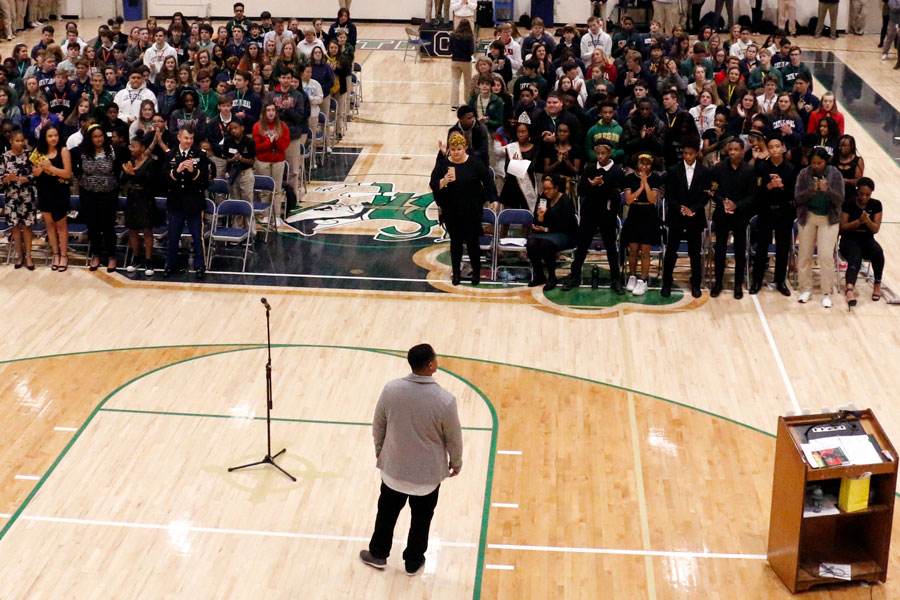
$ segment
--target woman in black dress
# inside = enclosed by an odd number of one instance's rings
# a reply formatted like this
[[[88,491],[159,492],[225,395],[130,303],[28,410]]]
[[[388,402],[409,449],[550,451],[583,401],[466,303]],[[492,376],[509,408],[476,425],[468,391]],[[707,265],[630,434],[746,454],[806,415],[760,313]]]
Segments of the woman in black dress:
[[[156,140],[154,133],[150,133],[134,138],[129,145],[131,160],[123,164],[122,169],[121,183],[128,186],[125,214],[125,225],[128,229],[129,242],[132,252],[132,263],[125,269],[130,273],[142,267],[146,276],[151,276],[155,273],[152,267],[153,229],[156,214],[155,195],[160,175],[159,162],[152,151]],[[143,233],[144,261],[140,261],[140,237]]]
[[[79,178],[79,186],[80,196],[87,223],[92,256],[89,269],[94,272],[105,259],[107,263],[107,272],[114,272],[116,267],[116,258],[115,253],[116,243],[115,222],[118,203],[119,179],[122,168],[122,161],[116,154],[108,138],[98,125],[91,125],[77,151],[75,161],[75,173]]]
[[[650,266],[650,254],[652,246],[661,242],[657,203],[661,179],[659,175],[653,172],[654,158],[651,154],[640,154],[637,161],[637,170],[627,175],[624,183],[625,203],[629,208],[627,218],[623,226],[622,237],[624,243],[628,245],[629,253],[629,277],[625,289],[640,297],[647,292]],[[641,259],[641,277],[637,278],[637,264],[639,255]]]
[[[499,203],[505,209],[529,209],[529,204],[526,197],[526,193],[531,196],[533,202],[537,195],[534,189],[534,172],[538,165],[540,150],[539,146],[532,142],[530,124],[520,121],[515,128],[517,142],[509,144],[505,147],[506,151],[506,175],[499,198]],[[530,161],[527,171],[527,176],[520,181],[507,171],[511,160],[526,160]]]
[[[38,194],[38,207],[42,214],[47,227],[47,234],[54,256],[51,266],[52,270],[66,271],[68,265],[67,246],[68,238],[67,215],[69,210],[70,190],[69,180],[72,175],[71,157],[68,149],[62,145],[59,128],[51,124],[42,129],[35,149],[29,157],[33,165],[33,175]]]
[[[489,171],[482,161],[472,158],[466,153],[467,143],[464,136],[454,132],[450,137],[447,145],[440,144],[441,152],[431,175],[430,186],[439,209],[440,218],[450,238],[450,247],[453,285],[460,285],[463,244],[466,245],[472,267],[472,286],[480,283],[480,262],[479,237],[482,232],[481,223],[482,211],[486,202],[491,203],[496,200],[496,189]]]
[[[560,190],[560,177],[547,175],[543,179],[542,187],[543,191],[534,210],[533,232],[529,235],[526,245],[527,254],[532,266],[533,276],[529,287],[544,285],[544,291],[551,291],[557,286],[556,267],[558,251],[574,248],[577,242],[576,238],[578,225],[576,217],[574,204],[571,198]],[[547,271],[546,277],[542,266],[542,261]]]
[[[833,164],[840,172],[844,179],[845,187],[845,203],[855,199],[857,191],[857,181],[864,176],[865,165],[862,157],[858,155],[854,136],[848,135],[843,135],[838,139],[837,146],[837,150]]]

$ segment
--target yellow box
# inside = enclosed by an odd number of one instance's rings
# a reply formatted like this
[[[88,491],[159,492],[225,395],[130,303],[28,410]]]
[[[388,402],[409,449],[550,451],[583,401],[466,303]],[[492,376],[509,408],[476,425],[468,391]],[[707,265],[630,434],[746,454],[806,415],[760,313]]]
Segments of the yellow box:
[[[866,509],[868,506],[870,483],[870,474],[865,474],[859,478],[842,478],[838,505],[841,510],[845,512],[854,512]]]

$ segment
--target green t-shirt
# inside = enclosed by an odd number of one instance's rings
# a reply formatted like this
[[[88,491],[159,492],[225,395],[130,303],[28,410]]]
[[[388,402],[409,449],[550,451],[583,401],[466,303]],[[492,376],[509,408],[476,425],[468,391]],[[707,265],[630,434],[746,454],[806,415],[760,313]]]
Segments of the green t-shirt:
[[[828,216],[828,200],[824,192],[817,192],[811,198],[809,206],[809,211],[815,215],[824,216]]]

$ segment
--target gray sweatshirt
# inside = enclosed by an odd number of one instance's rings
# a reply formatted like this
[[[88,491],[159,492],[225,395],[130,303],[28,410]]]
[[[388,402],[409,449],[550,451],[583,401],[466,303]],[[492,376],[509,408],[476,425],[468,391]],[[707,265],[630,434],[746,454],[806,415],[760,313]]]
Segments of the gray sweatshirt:
[[[378,454],[377,467],[391,478],[414,484],[440,484],[449,474],[449,467],[462,468],[462,436],[455,398],[436,383],[432,377],[417,375],[412,373],[403,378],[391,381],[385,385],[377,404],[373,420],[373,433],[375,448]]]

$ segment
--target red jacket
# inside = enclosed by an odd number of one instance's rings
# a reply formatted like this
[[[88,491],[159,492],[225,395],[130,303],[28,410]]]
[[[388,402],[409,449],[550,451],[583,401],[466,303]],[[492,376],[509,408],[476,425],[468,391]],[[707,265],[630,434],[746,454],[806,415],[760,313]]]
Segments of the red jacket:
[[[257,154],[256,159],[262,162],[283,162],[286,158],[285,152],[290,143],[290,137],[288,127],[283,123],[281,123],[281,131],[279,136],[272,142],[270,137],[266,135],[265,130],[261,130],[261,126],[266,127],[266,130],[274,130],[273,126],[265,125],[260,121],[253,125],[253,139],[256,145]]]
[[[820,109],[817,109],[809,114],[808,133],[816,133],[818,136],[818,126],[821,119],[827,116],[829,116],[833,118],[838,126],[841,135],[844,135],[844,118],[842,114],[835,109],[830,114],[825,112]]]

